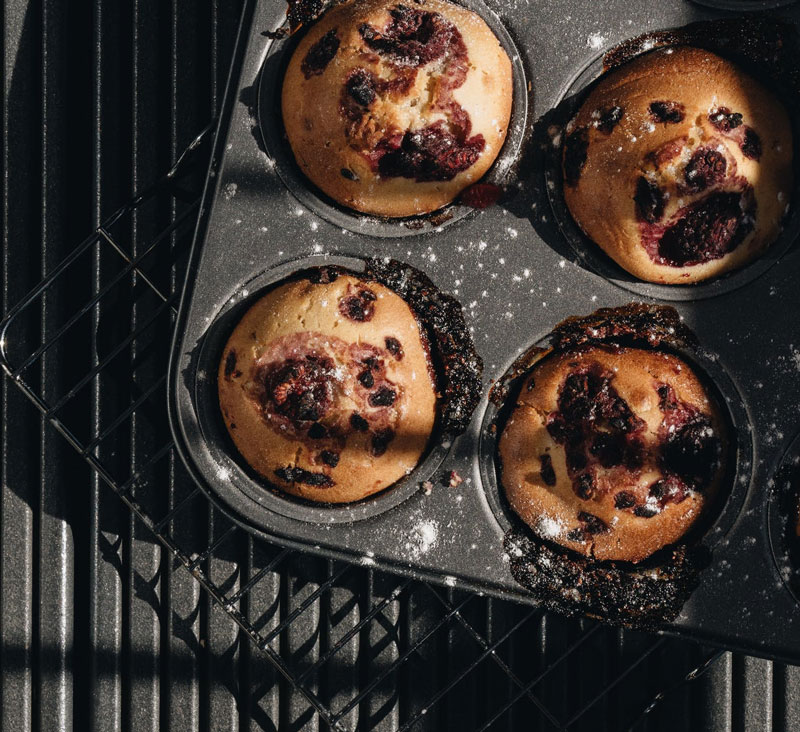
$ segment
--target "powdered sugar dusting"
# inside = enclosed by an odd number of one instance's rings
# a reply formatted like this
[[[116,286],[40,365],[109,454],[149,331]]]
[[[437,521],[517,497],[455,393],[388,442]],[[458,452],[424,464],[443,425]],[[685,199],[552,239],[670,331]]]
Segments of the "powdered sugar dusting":
[[[423,555],[428,553],[436,544],[438,539],[438,522],[429,519],[419,521],[414,527],[404,546],[407,559],[417,559]]]
[[[586,41],[586,45],[590,48],[594,50],[598,50],[603,47],[606,42],[606,38],[599,33],[593,33],[588,36]]]

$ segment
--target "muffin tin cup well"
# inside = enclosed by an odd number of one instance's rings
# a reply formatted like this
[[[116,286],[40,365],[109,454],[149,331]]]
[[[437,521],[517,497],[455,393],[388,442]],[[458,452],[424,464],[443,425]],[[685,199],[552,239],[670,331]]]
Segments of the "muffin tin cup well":
[[[719,408],[731,437],[723,482],[716,502],[707,508],[706,514],[687,538],[688,545],[700,544],[711,552],[719,541],[726,536],[738,518],[752,481],[753,465],[753,433],[747,410],[737,388],[724,367],[714,355],[697,349],[667,347],[660,350],[673,353],[689,364],[701,379]],[[500,407],[490,398],[483,414],[480,435],[479,460],[481,477],[487,500],[498,523],[505,533],[513,527],[523,527],[524,531],[529,532],[507,501],[502,485],[498,448],[500,437],[518,396],[522,383],[530,372],[531,367],[516,375],[514,364],[510,364],[497,382],[510,384],[504,404]],[[545,338],[536,342],[531,349],[546,349],[549,341]]]
[[[258,125],[263,142],[281,180],[301,204],[327,221],[353,233],[376,237],[404,237],[439,231],[474,213],[473,209],[456,201],[436,211],[424,215],[393,219],[364,214],[340,205],[321,191],[305,176],[296,162],[285,135],[281,112],[281,95],[282,81],[290,59],[304,32],[300,31],[286,39],[276,41],[269,48],[259,77],[257,105]],[[481,181],[501,186],[509,181],[511,172],[516,164],[526,136],[529,93],[526,74],[522,59],[512,37],[496,13],[480,0],[459,0],[459,4],[474,12],[483,19],[501,43],[511,62],[513,78],[513,97],[511,114],[507,135],[501,150],[490,169]]]
[[[711,560],[678,618],[662,628],[663,632],[796,663],[800,662],[800,618],[796,602],[776,570],[767,527],[769,480],[784,451],[776,431],[793,432],[800,403],[800,386],[795,361],[800,271],[800,247],[786,247],[778,266],[765,267],[758,277],[745,270],[746,286],[728,287],[704,298],[702,287],[688,287],[682,300],[670,289],[643,285],[635,291],[581,263],[550,212],[542,146],[555,108],[592,79],[599,51],[656,29],[681,27],[693,21],[728,17],[688,2],[607,0],[600,10],[587,0],[529,6],[485,0],[500,16],[519,53],[514,66],[517,101],[524,101],[531,119],[530,142],[507,156],[518,167],[517,180],[497,206],[454,218],[439,227],[429,220],[421,229],[409,229],[403,221],[372,222],[324,203],[300,175],[293,184],[285,167],[295,164],[276,127],[266,149],[255,119],[259,83],[272,89],[291,40],[277,43],[262,34],[285,21],[284,0],[249,0],[226,96],[176,328],[168,384],[170,420],[179,456],[205,493],[245,528],[276,543],[436,582],[532,604],[537,602],[512,576],[503,543],[509,515],[497,488],[494,453],[483,428],[494,415],[487,396],[491,385],[519,356],[566,318],[648,297],[669,298],[703,348],[684,355],[706,374],[726,405],[737,434],[737,465],[728,498],[701,539],[712,547]],[[373,257],[401,260],[428,276],[437,287],[459,299],[485,370],[481,400],[465,433],[433,451],[416,476],[361,505],[334,507],[306,504],[273,492],[243,468],[221,422],[213,379],[197,382],[200,371],[216,375],[216,359],[238,312],[261,290],[309,264],[332,263],[355,269],[356,262]],[[782,10],[800,28],[800,5]],[[265,73],[274,75],[271,88],[261,75],[265,60],[274,56]],[[425,476],[435,485],[429,493],[417,489]]]
[[[238,321],[251,306],[271,289],[301,272],[318,266],[338,266],[355,274],[363,273],[366,266],[363,259],[341,255],[327,255],[287,261],[253,277],[228,299],[208,327],[199,350],[192,383],[200,431],[208,449],[208,457],[216,467],[217,474],[227,477],[219,490],[221,500],[231,505],[253,525],[267,530],[269,521],[264,519],[264,512],[275,512],[292,519],[324,524],[348,523],[373,517],[396,506],[418,490],[420,483],[431,478],[444,460],[451,441],[434,432],[427,450],[414,470],[399,482],[380,492],[355,503],[341,504],[320,504],[298,498],[272,487],[249,467],[239,454],[228,434],[220,413],[217,391],[217,372],[226,342]]]
[[[555,116],[550,130],[551,144],[547,146],[545,170],[546,188],[553,215],[564,237],[568,242],[581,265],[619,286],[639,296],[667,301],[695,301],[726,294],[743,287],[762,275],[777,263],[793,245],[800,235],[800,166],[796,155],[794,185],[792,196],[793,205],[777,240],[755,259],[743,267],[720,277],[690,285],[669,285],[645,282],[628,273],[585,234],[571,215],[564,198],[562,164],[563,147],[566,136],[566,125],[577,113],[583,101],[603,76],[604,57],[613,47],[605,49],[577,73],[564,89],[554,111]],[[784,93],[767,79],[760,79],[766,86],[771,87],[787,106],[791,119],[795,151],[800,143],[800,108],[794,94]],[[653,42],[643,53],[653,49],[670,46]],[[683,29],[668,29],[679,37]],[[725,56],[725,50],[715,48],[715,52]],[[656,36],[662,31],[655,31],[652,36]]]
[[[800,536],[797,532],[798,520],[800,520],[800,433],[792,441],[774,473],[773,488],[766,506],[766,526],[769,533],[769,542],[776,573],[799,606],[800,604]]]

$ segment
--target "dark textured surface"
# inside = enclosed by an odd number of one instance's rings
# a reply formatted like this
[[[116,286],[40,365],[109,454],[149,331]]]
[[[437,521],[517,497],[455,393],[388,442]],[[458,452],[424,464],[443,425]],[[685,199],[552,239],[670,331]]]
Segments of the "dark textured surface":
[[[302,694],[279,673],[159,544],[66,442],[51,429],[10,381],[4,378],[0,520],[0,719],[7,730],[324,729]],[[529,608],[439,589],[268,547],[237,532],[203,564],[206,573],[229,593],[255,580],[240,609],[264,632],[283,626],[269,646],[331,706],[349,727],[395,729],[411,721],[416,729],[482,728],[496,718],[493,729],[552,729],[551,718],[563,725],[581,710],[573,729],[619,729],[659,688],[668,687],[706,655],[692,646],[530,612]],[[3,157],[4,311],[14,304],[120,204],[162,172],[210,118],[221,96],[226,64],[234,40],[240,3],[190,2],[76,3],[9,0],[3,8]],[[113,290],[24,374],[27,381],[54,402],[104,358],[111,360],[58,415],[88,444],[109,465],[126,477],[168,440],[162,393],[144,394],[164,377],[170,318],[156,319],[152,330],[112,358],[115,346],[160,306],[139,279],[121,293]],[[800,722],[800,673],[777,664],[725,654],[701,680],[668,696],[641,729],[794,730]],[[99,245],[46,295],[15,333],[15,346],[30,353],[121,269],[120,257]],[[135,487],[139,498],[166,511],[191,489],[175,458],[169,454]],[[160,200],[127,221],[117,236],[133,251],[169,222],[174,203]],[[226,533],[228,522],[202,503],[173,531],[187,544],[207,545]],[[178,243],[167,239],[156,254],[155,278],[167,294],[179,288]],[[129,419],[117,420],[130,404],[141,402]],[[459,678],[477,658],[478,668]],[[370,618],[352,637],[346,633]],[[331,578],[323,594],[314,591]]]

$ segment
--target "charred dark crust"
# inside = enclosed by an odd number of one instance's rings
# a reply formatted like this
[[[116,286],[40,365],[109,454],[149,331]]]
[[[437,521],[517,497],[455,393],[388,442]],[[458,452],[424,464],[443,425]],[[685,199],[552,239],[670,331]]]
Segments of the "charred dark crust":
[[[695,22],[674,30],[649,32],[623,42],[606,53],[603,59],[604,71],[620,67],[637,56],[654,48],[685,45],[703,48],[722,55],[734,53],[743,61],[769,71],[769,76],[792,89],[796,94],[800,92],[800,50],[797,31],[792,23],[774,17],[750,15],[745,17],[725,18]]]
[[[590,315],[570,317],[555,327],[550,336],[551,346],[557,351],[571,350],[592,345],[639,345],[652,348],[664,345],[676,348],[697,345],[697,339],[691,330],[681,322],[678,312],[671,306],[632,303],[615,308],[603,308]]]
[[[320,17],[325,10],[334,3],[330,0],[288,0],[287,16],[290,26],[290,32],[293,33],[298,30],[301,26],[307,26]]]
[[[511,573],[515,580],[530,591],[546,608],[571,617],[578,615],[594,616],[614,625],[630,628],[654,630],[675,619],[698,582],[699,572],[707,561],[701,552],[679,546],[666,553],[656,566],[643,566],[631,568],[620,563],[600,563],[531,538],[523,530],[513,529],[505,536],[504,547],[510,558]]]
[[[431,356],[440,394],[440,429],[444,434],[453,435],[462,433],[467,427],[480,398],[482,381],[483,363],[476,351],[466,323],[461,305],[455,298],[439,291],[426,275],[412,267],[395,260],[369,259],[366,264],[365,276],[376,280],[401,296],[411,308],[432,346]]]

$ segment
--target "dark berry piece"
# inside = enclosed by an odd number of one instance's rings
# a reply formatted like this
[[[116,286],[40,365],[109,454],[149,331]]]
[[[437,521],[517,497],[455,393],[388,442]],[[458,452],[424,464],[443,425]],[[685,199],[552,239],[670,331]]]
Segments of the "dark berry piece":
[[[361,68],[357,68],[350,73],[345,83],[346,91],[350,98],[358,104],[364,107],[368,107],[375,100],[377,95],[376,88],[376,77],[368,70]]]
[[[429,12],[399,4],[390,10],[390,21],[381,32],[365,22],[359,29],[359,33],[367,45],[373,50],[392,59],[396,63],[403,66],[419,67],[443,57],[451,45],[463,44],[460,32],[439,13]]]
[[[288,466],[276,469],[274,472],[277,477],[289,483],[299,483],[315,487],[329,487],[335,484],[333,480],[328,476],[324,474],[310,472],[298,467]]]
[[[643,504],[635,507],[633,512],[637,517],[646,518],[651,518],[659,513],[659,510],[655,507],[647,504]]]
[[[594,480],[591,474],[585,473],[580,475],[574,485],[576,494],[583,500],[589,500],[595,495],[595,487]]]
[[[337,453],[329,450],[323,450],[320,454],[320,458],[324,464],[330,467],[335,468],[338,464],[341,456]]]
[[[605,533],[610,530],[608,525],[601,519],[595,515],[588,512],[581,511],[578,515],[578,519],[585,527],[585,529],[588,533],[593,535]]]
[[[753,228],[752,218],[742,210],[742,195],[732,192],[717,192],[685,208],[682,216],[664,232],[658,244],[658,255],[671,266],[684,266],[721,258],[741,243]]]
[[[312,76],[321,75],[327,66],[337,53],[340,43],[336,29],[332,29],[325,34],[316,42],[311,46],[304,59],[301,65],[301,70],[305,78],[308,79]]]
[[[371,389],[374,385],[374,378],[370,370],[366,370],[359,374],[358,379],[361,384],[364,388]]]
[[[756,160],[760,159],[762,152],[762,148],[760,139],[758,135],[753,129],[748,126],[745,128],[743,140],[740,145],[742,153],[748,158]]]
[[[369,404],[374,407],[384,407],[393,405],[397,396],[396,390],[386,386],[381,386],[369,396]]]
[[[365,418],[359,414],[354,412],[350,418],[350,423],[353,429],[360,432],[365,432],[369,429],[369,424]]]
[[[578,542],[582,542],[586,541],[586,531],[582,528],[575,528],[571,530],[566,534],[567,540]]]
[[[684,169],[684,177],[687,185],[692,191],[699,192],[725,179],[727,168],[727,162],[724,155],[718,150],[706,147],[702,147],[695,151]]]
[[[266,377],[267,391],[273,405],[275,412],[294,421],[319,421],[331,406],[333,401],[333,362],[327,357],[307,356],[303,359],[289,359],[271,370]]]
[[[328,433],[326,429],[323,425],[318,422],[314,422],[309,430],[308,435],[311,439],[322,439],[326,437]]]
[[[374,312],[374,302],[376,298],[375,294],[370,290],[366,288],[361,288],[354,294],[349,294],[344,296],[339,299],[339,310],[343,315],[351,320],[358,322],[366,322],[372,319]]]
[[[390,428],[385,428],[376,432],[371,439],[371,451],[374,457],[379,457],[385,453],[391,441],[394,439],[395,435],[394,431]]]
[[[655,122],[662,123],[678,123],[682,122],[685,116],[685,110],[684,105],[673,101],[654,101],[649,106],[649,112],[651,117]]]
[[[661,220],[664,214],[665,204],[664,195],[662,191],[656,183],[641,175],[637,181],[634,197],[637,218],[641,221],[649,223],[656,223]]]
[[[581,177],[582,171],[587,159],[588,145],[588,130],[585,128],[579,128],[568,135],[565,141],[564,152],[564,162],[563,162],[565,181],[569,186],[573,187],[577,185]]]
[[[356,182],[360,180],[356,173],[348,168],[342,168],[340,171],[341,176],[351,181]]]
[[[379,174],[383,177],[404,177],[422,182],[429,181],[448,181],[469,168],[477,161],[485,146],[485,140],[482,134],[467,138],[462,134],[456,136],[443,121],[439,120],[433,124],[419,130],[408,130],[402,137],[398,145],[390,138],[378,143],[378,149],[381,154],[377,166]]]
[[[723,133],[728,133],[737,128],[743,123],[743,117],[741,113],[735,113],[726,107],[720,107],[710,111],[708,118],[712,125]]]
[[[621,120],[624,114],[624,108],[617,106],[612,107],[601,110],[598,119],[594,122],[596,129],[605,134],[610,134]]]
[[[385,337],[385,343],[386,349],[390,352],[395,359],[399,361],[403,359],[404,353],[401,344],[399,340],[393,337]]]
[[[236,369],[237,360],[237,356],[235,350],[231,349],[226,357],[225,361],[224,370],[224,376],[226,379],[230,379]]]
[[[636,503],[636,499],[634,494],[624,490],[617,493],[614,498],[614,504],[616,508],[622,510],[633,507]]]
[[[543,482],[549,486],[554,486],[556,483],[556,475],[552,464],[552,460],[550,454],[543,454],[539,456],[541,468],[540,469],[540,474]]]

